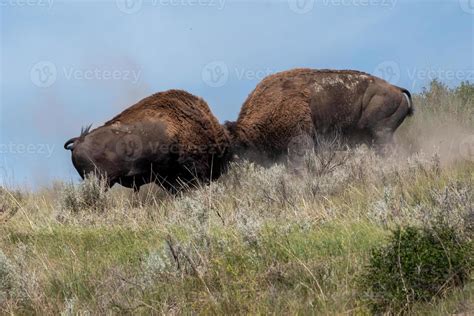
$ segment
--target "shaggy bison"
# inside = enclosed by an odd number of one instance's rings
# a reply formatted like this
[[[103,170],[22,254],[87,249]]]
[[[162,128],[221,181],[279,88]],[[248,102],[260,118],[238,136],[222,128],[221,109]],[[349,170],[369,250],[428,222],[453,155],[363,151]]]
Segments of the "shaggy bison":
[[[227,128],[234,139],[237,151],[241,150],[268,154],[272,156],[285,153],[295,140],[331,133],[337,132],[352,142],[363,142],[371,144],[383,144],[390,141],[394,132],[406,117],[413,114],[411,95],[406,89],[396,87],[381,79],[359,71],[345,70],[340,71],[330,70],[295,69],[271,75],[262,80],[247,98],[235,123],[227,123]]]
[[[211,112],[207,104],[204,100],[184,91],[178,90],[171,90],[155,94],[142,100],[124,111],[100,127],[89,132],[90,127],[82,131],[80,136],[69,140],[65,143],[64,148],[72,151],[72,163],[82,177],[90,173],[98,173],[106,178],[110,187],[117,183],[138,190],[142,185],[153,181],[174,192],[185,183],[196,180],[209,180],[219,176],[226,164],[230,144],[228,135]]]

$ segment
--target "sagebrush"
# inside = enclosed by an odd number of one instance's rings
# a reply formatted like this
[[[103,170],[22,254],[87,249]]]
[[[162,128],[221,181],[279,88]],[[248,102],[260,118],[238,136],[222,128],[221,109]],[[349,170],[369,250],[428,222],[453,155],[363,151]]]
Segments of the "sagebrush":
[[[361,295],[360,278],[370,264],[373,249],[390,249],[392,231],[407,232],[409,227],[420,228],[412,238],[426,239],[425,231],[442,221],[467,240],[472,237],[474,161],[461,147],[465,138],[473,133],[473,85],[466,83],[452,90],[438,82],[434,83],[415,98],[416,115],[406,121],[396,133],[396,145],[383,157],[367,147],[344,148],[333,141],[319,142],[320,146],[305,156],[298,172],[283,162],[264,167],[247,161],[233,163],[228,173],[217,181],[171,196],[151,184],[138,194],[117,186],[106,192],[100,180],[91,179],[78,183],[58,183],[34,192],[20,191],[10,187],[1,189],[0,276],[1,312],[11,314],[108,314],[112,313],[155,314],[344,314],[365,314],[373,312],[379,298]],[[410,296],[410,312],[435,314],[470,313],[473,309],[474,290],[471,273],[465,273],[462,281],[442,288],[443,295],[435,296],[427,304],[426,295]],[[403,302],[400,306],[380,305],[387,314],[405,310]],[[446,251],[451,259],[456,257],[457,249],[454,242]],[[385,282],[378,272],[373,272],[374,282]],[[430,280],[429,274],[419,272],[423,279]],[[386,258],[383,251],[379,256],[381,264]]]

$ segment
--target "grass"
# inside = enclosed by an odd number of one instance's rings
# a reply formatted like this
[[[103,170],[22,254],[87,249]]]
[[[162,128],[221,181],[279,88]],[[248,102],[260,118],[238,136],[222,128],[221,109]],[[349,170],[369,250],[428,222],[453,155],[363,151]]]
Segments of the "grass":
[[[380,157],[365,147],[335,153],[317,152],[307,154],[303,173],[296,174],[282,163],[265,168],[246,162],[234,163],[227,175],[208,186],[202,186],[174,198],[151,186],[136,196],[129,190],[118,188],[103,192],[97,179],[90,179],[81,184],[56,183],[37,192],[18,192],[13,188],[1,188],[0,241],[0,311],[7,314],[76,314],[81,313],[198,314],[369,314],[373,312],[360,287],[360,278],[367,270],[373,250],[389,246],[392,231],[400,227],[430,228],[441,219],[465,238],[472,240],[474,161],[456,151],[466,134],[474,133],[472,110],[474,106],[472,84],[451,90],[435,81],[430,88],[414,98],[418,113],[402,125],[397,135],[397,144],[390,155]],[[412,302],[409,312],[413,314],[434,314],[473,313],[474,282],[471,274],[466,283],[426,300]],[[439,133],[438,121],[444,123],[446,135]],[[387,313],[397,313],[397,309],[389,309]]]

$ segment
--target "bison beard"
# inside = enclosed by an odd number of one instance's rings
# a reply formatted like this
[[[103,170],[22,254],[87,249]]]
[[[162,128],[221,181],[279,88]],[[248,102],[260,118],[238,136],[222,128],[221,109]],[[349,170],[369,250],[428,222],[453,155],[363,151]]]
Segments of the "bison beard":
[[[407,90],[392,85],[381,79],[362,72],[346,70],[342,71],[329,70],[295,69],[271,75],[262,80],[244,103],[236,123],[226,123],[228,132],[232,135],[235,151],[239,153],[256,153],[272,158],[287,152],[290,144],[295,140],[304,136],[313,138],[317,135],[333,134],[337,132],[352,143],[363,143],[380,145],[391,141],[393,134],[406,117],[414,114],[410,94]]]
[[[227,133],[214,116],[204,100],[182,90],[170,90],[165,92],[158,93],[142,100],[124,111],[102,126],[91,131],[87,128],[81,132],[81,135],[66,142],[64,148],[72,151],[72,161],[81,178],[90,173],[97,173],[106,178],[109,186],[119,183],[127,187],[132,187],[137,190],[143,184],[154,182],[173,192],[180,190],[184,184],[197,181],[206,181],[219,177],[225,167],[228,160],[230,143]]]

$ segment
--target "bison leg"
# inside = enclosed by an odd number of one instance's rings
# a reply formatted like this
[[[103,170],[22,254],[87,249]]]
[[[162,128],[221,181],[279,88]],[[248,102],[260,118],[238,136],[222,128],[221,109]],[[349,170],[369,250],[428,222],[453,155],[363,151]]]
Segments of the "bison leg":
[[[133,189],[134,193],[139,193],[140,189],[141,186],[140,186],[135,183],[133,185]]]
[[[122,178],[117,181],[116,182],[125,187],[130,188],[134,190],[134,192],[139,192],[141,186],[145,184],[147,182],[142,179],[143,178],[133,177],[126,177]]]
[[[135,193],[138,193],[140,190],[141,186],[153,181],[148,181],[143,177],[134,177],[132,181],[132,187]]]

